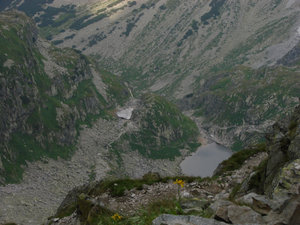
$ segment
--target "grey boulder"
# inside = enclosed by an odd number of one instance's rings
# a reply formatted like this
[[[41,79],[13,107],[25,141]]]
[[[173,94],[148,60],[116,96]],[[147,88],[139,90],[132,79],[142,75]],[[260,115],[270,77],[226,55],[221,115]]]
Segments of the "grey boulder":
[[[209,219],[195,216],[180,216],[165,214],[164,214],[153,220],[152,224],[155,225],[226,225],[226,223],[220,222],[213,219]]]

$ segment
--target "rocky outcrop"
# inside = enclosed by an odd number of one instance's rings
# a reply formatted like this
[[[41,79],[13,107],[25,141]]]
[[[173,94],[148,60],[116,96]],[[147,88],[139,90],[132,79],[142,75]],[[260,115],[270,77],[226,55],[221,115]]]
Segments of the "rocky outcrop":
[[[287,165],[293,162],[297,164],[295,160],[300,159],[300,148],[299,150],[300,142],[300,107],[298,106],[289,121],[282,121],[274,124],[272,133],[267,136],[268,140],[267,144],[269,153],[269,157],[266,166],[264,177],[264,186],[263,188],[265,193],[271,196],[274,191],[278,187],[280,180],[279,178],[281,173],[286,170],[292,169],[293,166],[288,167]],[[294,167],[297,171],[297,166]],[[292,171],[289,172],[293,173]]]
[[[250,207],[242,206],[237,205],[229,201],[222,200],[218,200],[210,206],[214,211],[215,213],[214,218],[220,221],[223,221],[227,223],[234,224],[263,224],[265,223],[263,219],[262,215],[252,210]]]
[[[300,129],[300,105],[295,110],[290,119],[280,121],[273,125],[273,129],[267,136],[267,147],[269,156],[266,161],[260,165],[257,171],[243,181],[241,187],[241,192],[237,195],[243,195],[242,193],[248,192],[254,190],[263,195],[259,195],[252,193],[242,196],[238,201],[245,203],[251,206],[253,210],[264,216],[264,220],[266,224],[294,224],[297,212],[298,212],[300,196],[300,149],[299,145]]]
[[[297,45],[284,56],[284,57],[277,61],[277,64],[281,64],[287,66],[294,66],[298,61],[299,63],[300,57],[300,43],[297,44],[299,45]]]
[[[226,225],[226,223],[220,222],[212,219],[208,219],[200,217],[194,216],[180,216],[164,214],[154,220],[152,224],[155,225],[159,225],[163,224],[168,225],[175,225],[179,224],[184,225],[195,225],[193,224],[202,225]]]

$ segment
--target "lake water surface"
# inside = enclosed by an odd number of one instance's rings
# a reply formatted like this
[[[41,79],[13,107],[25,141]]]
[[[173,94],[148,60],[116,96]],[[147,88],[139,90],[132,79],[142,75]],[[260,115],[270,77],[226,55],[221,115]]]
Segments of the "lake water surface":
[[[180,164],[183,174],[189,176],[199,176],[203,177],[212,176],[214,171],[220,163],[224,160],[228,158],[232,155],[232,152],[227,148],[221,145],[214,143],[212,143],[198,148],[197,152],[196,152],[191,156],[188,157]]]

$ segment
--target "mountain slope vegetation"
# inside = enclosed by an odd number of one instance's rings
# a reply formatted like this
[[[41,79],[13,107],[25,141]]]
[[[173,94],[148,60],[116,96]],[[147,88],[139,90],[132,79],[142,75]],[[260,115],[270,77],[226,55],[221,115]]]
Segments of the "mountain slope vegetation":
[[[175,102],[188,102],[188,98],[193,94],[196,102],[190,107],[185,103],[184,110],[197,110],[196,116],[200,117],[205,127],[221,127],[224,132],[218,132],[213,128],[208,131],[224,144],[238,149],[242,143],[246,145],[261,138],[264,128],[277,119],[275,115],[283,116],[289,112],[297,102],[299,82],[295,79],[299,74],[298,64],[293,66],[276,67],[277,62],[296,47],[300,40],[300,19],[299,15],[300,7],[298,2],[290,0],[244,1],[232,1],[214,0],[206,1],[150,0],[132,1],[124,0],[86,1],[82,0],[74,2],[53,0],[49,1],[39,0],[35,7],[30,7],[30,1],[17,1],[6,8],[18,8],[34,18],[43,36],[59,46],[71,47],[91,56],[104,68],[122,75],[125,80],[130,83],[136,93],[140,93],[146,89],[164,95]],[[261,93],[270,82],[271,90],[267,90],[262,97]],[[234,116],[227,114],[233,106]],[[254,130],[257,135],[248,135]],[[252,114],[257,107],[259,112]],[[245,104],[246,99],[253,99]],[[234,140],[231,133],[236,133]],[[298,52],[294,57],[300,57]],[[292,83],[292,90],[288,90]],[[285,77],[284,81],[277,83]],[[208,92],[206,86],[210,87]]]
[[[249,145],[263,141],[265,135],[276,119],[289,117],[295,105],[299,103],[300,89],[300,2],[292,0],[247,0],[243,1],[205,0],[102,0],[16,0],[12,1],[0,0],[0,186],[0,222],[14,220],[21,224],[41,224],[53,211],[69,190],[84,183],[107,178],[140,178],[149,171],[157,172],[164,176],[175,176],[181,173],[179,163],[199,146],[199,133],[197,126],[187,115],[194,119],[207,138],[238,151]],[[222,182],[227,182],[226,192],[223,197],[231,200],[247,191],[272,194],[272,188],[279,178],[284,180],[289,195],[294,190],[284,178],[290,170],[298,172],[297,128],[298,118],[294,116],[289,126],[276,123],[274,136],[267,136],[267,146],[257,150],[258,154],[246,160],[247,150],[224,164],[224,170],[240,168],[236,171],[229,171],[217,181],[213,179],[184,178],[193,182],[188,186],[201,196],[209,198],[207,193],[220,194],[223,189]],[[125,194],[125,200],[135,195],[142,196],[144,191],[151,192],[151,185],[155,183],[157,193],[164,193],[166,186],[175,194],[177,189],[154,173],[154,181],[150,179],[112,181],[104,182],[104,200],[111,203],[110,194],[117,195]],[[112,221],[112,211],[118,212],[115,204],[108,211],[85,190],[74,197],[76,209],[68,219],[84,222],[96,216],[95,222]],[[163,213],[184,213],[176,200],[167,201]],[[134,217],[124,218],[131,222],[144,217],[146,213],[139,213]],[[266,155],[266,148],[272,160],[258,165]],[[205,206],[200,210],[202,216],[212,216]],[[218,216],[224,221],[234,224],[229,215]],[[251,174],[256,166],[255,175],[243,181],[245,172]],[[119,116],[121,111],[132,112],[128,118]],[[288,166],[281,170],[272,163],[276,161],[282,166]],[[159,213],[156,204],[152,208],[156,217]],[[132,201],[124,202],[124,206],[130,209]],[[104,213],[106,217],[99,216],[97,210]],[[160,198],[154,193],[148,198]],[[284,160],[278,161],[277,152]],[[238,207],[229,202],[229,208]],[[203,188],[207,183],[208,187],[203,194]],[[142,190],[144,185],[149,185],[147,190]],[[271,212],[276,214],[278,210],[272,208]],[[271,178],[265,177],[267,172]]]
[[[117,104],[117,92],[111,92],[111,83],[107,84],[107,92],[103,92],[105,84],[103,81],[103,90],[98,90],[93,81],[93,76],[100,76],[99,72],[96,72],[88,58],[71,49],[64,49],[60,50],[50,45],[45,47],[43,41],[38,38],[37,31],[31,20],[21,13],[5,13],[0,16],[1,37],[1,57],[0,61],[1,77],[0,89],[1,97],[1,128],[0,132],[1,144],[1,182],[15,182],[19,181],[27,161],[32,161],[47,157],[55,158],[59,157],[68,158],[72,155],[81,124],[90,124],[99,117],[110,119],[109,111]],[[120,87],[125,90],[120,96],[129,95],[125,87]],[[105,93],[104,97],[99,92]]]

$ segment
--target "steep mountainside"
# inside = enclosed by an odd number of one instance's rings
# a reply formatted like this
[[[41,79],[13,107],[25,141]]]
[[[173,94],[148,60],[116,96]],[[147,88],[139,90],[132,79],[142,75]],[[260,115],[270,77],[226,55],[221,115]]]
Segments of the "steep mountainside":
[[[194,116],[199,118],[202,124],[201,126],[222,143],[226,145],[231,145],[232,150],[238,150],[248,144],[255,143],[259,140],[262,141],[263,135],[267,128],[274,123],[274,119],[283,118],[289,115],[293,108],[297,103],[300,96],[300,58],[298,53],[291,57],[286,57],[290,63],[288,68],[283,65],[279,65],[257,69],[253,69],[243,66],[234,67],[233,69],[212,73],[209,80],[204,81],[198,90],[178,101],[182,110],[193,110]],[[299,45],[290,51],[292,52],[297,49]]]
[[[111,66],[124,72],[126,68],[135,70],[136,74],[129,70],[126,78],[136,82],[141,81],[144,85],[137,85],[136,88],[149,87],[153,90],[161,90],[168,91],[177,97],[181,97],[179,86],[184,87],[183,93],[188,92],[187,88],[199,77],[206,78],[206,73],[213,69],[223,69],[242,63],[256,67],[267,64],[272,65],[289,51],[298,43],[300,36],[299,3],[291,0],[244,1],[227,1],[219,0],[205,1],[151,0],[133,1],[121,0],[87,1],[83,0],[74,2],[62,1],[48,1],[38,0],[34,8],[29,0],[23,2],[19,1],[19,9],[34,17],[44,35],[62,46],[74,47],[88,54],[96,55],[98,60],[108,61],[106,66]],[[151,78],[145,81],[145,75]],[[160,82],[162,76],[166,82]],[[155,86],[155,81],[160,83]]]
[[[125,91],[119,93],[113,92],[109,84],[105,84],[99,74],[86,57],[71,49],[65,49],[61,50],[51,46],[38,38],[35,26],[30,19],[20,13],[5,13],[0,16],[0,40],[1,55],[0,61],[1,77],[0,81],[1,115],[0,119],[1,161],[1,183],[19,181],[23,171],[22,165],[26,165],[26,161],[31,161],[47,157],[55,158],[59,157],[67,158],[72,154],[79,132],[80,124],[89,124],[98,117],[109,118],[109,109],[113,107],[116,102],[114,99],[124,94],[130,95]],[[96,85],[91,80],[97,80]],[[116,97],[112,94],[121,94]]]
[[[297,0],[273,0],[259,1],[255,0],[239,1],[211,0],[210,1],[196,0],[181,1],[177,0],[142,0],[138,1],[120,0],[89,1],[85,0],[72,1],[64,0],[36,0],[34,6],[30,0],[17,0],[8,5],[4,0],[3,9],[16,8],[24,11],[35,19],[43,36],[60,46],[71,47],[93,56],[102,66],[123,76],[124,79],[132,85],[138,94],[146,89],[165,95],[170,99],[177,99],[185,110],[196,110],[196,117],[201,117],[203,125],[216,140],[235,149],[256,141],[262,137],[263,130],[279,117],[289,113],[297,101],[295,97],[299,97],[299,63],[295,63],[299,57],[299,51],[295,50],[300,40],[300,6]],[[235,115],[229,116],[228,111],[233,111]]]

